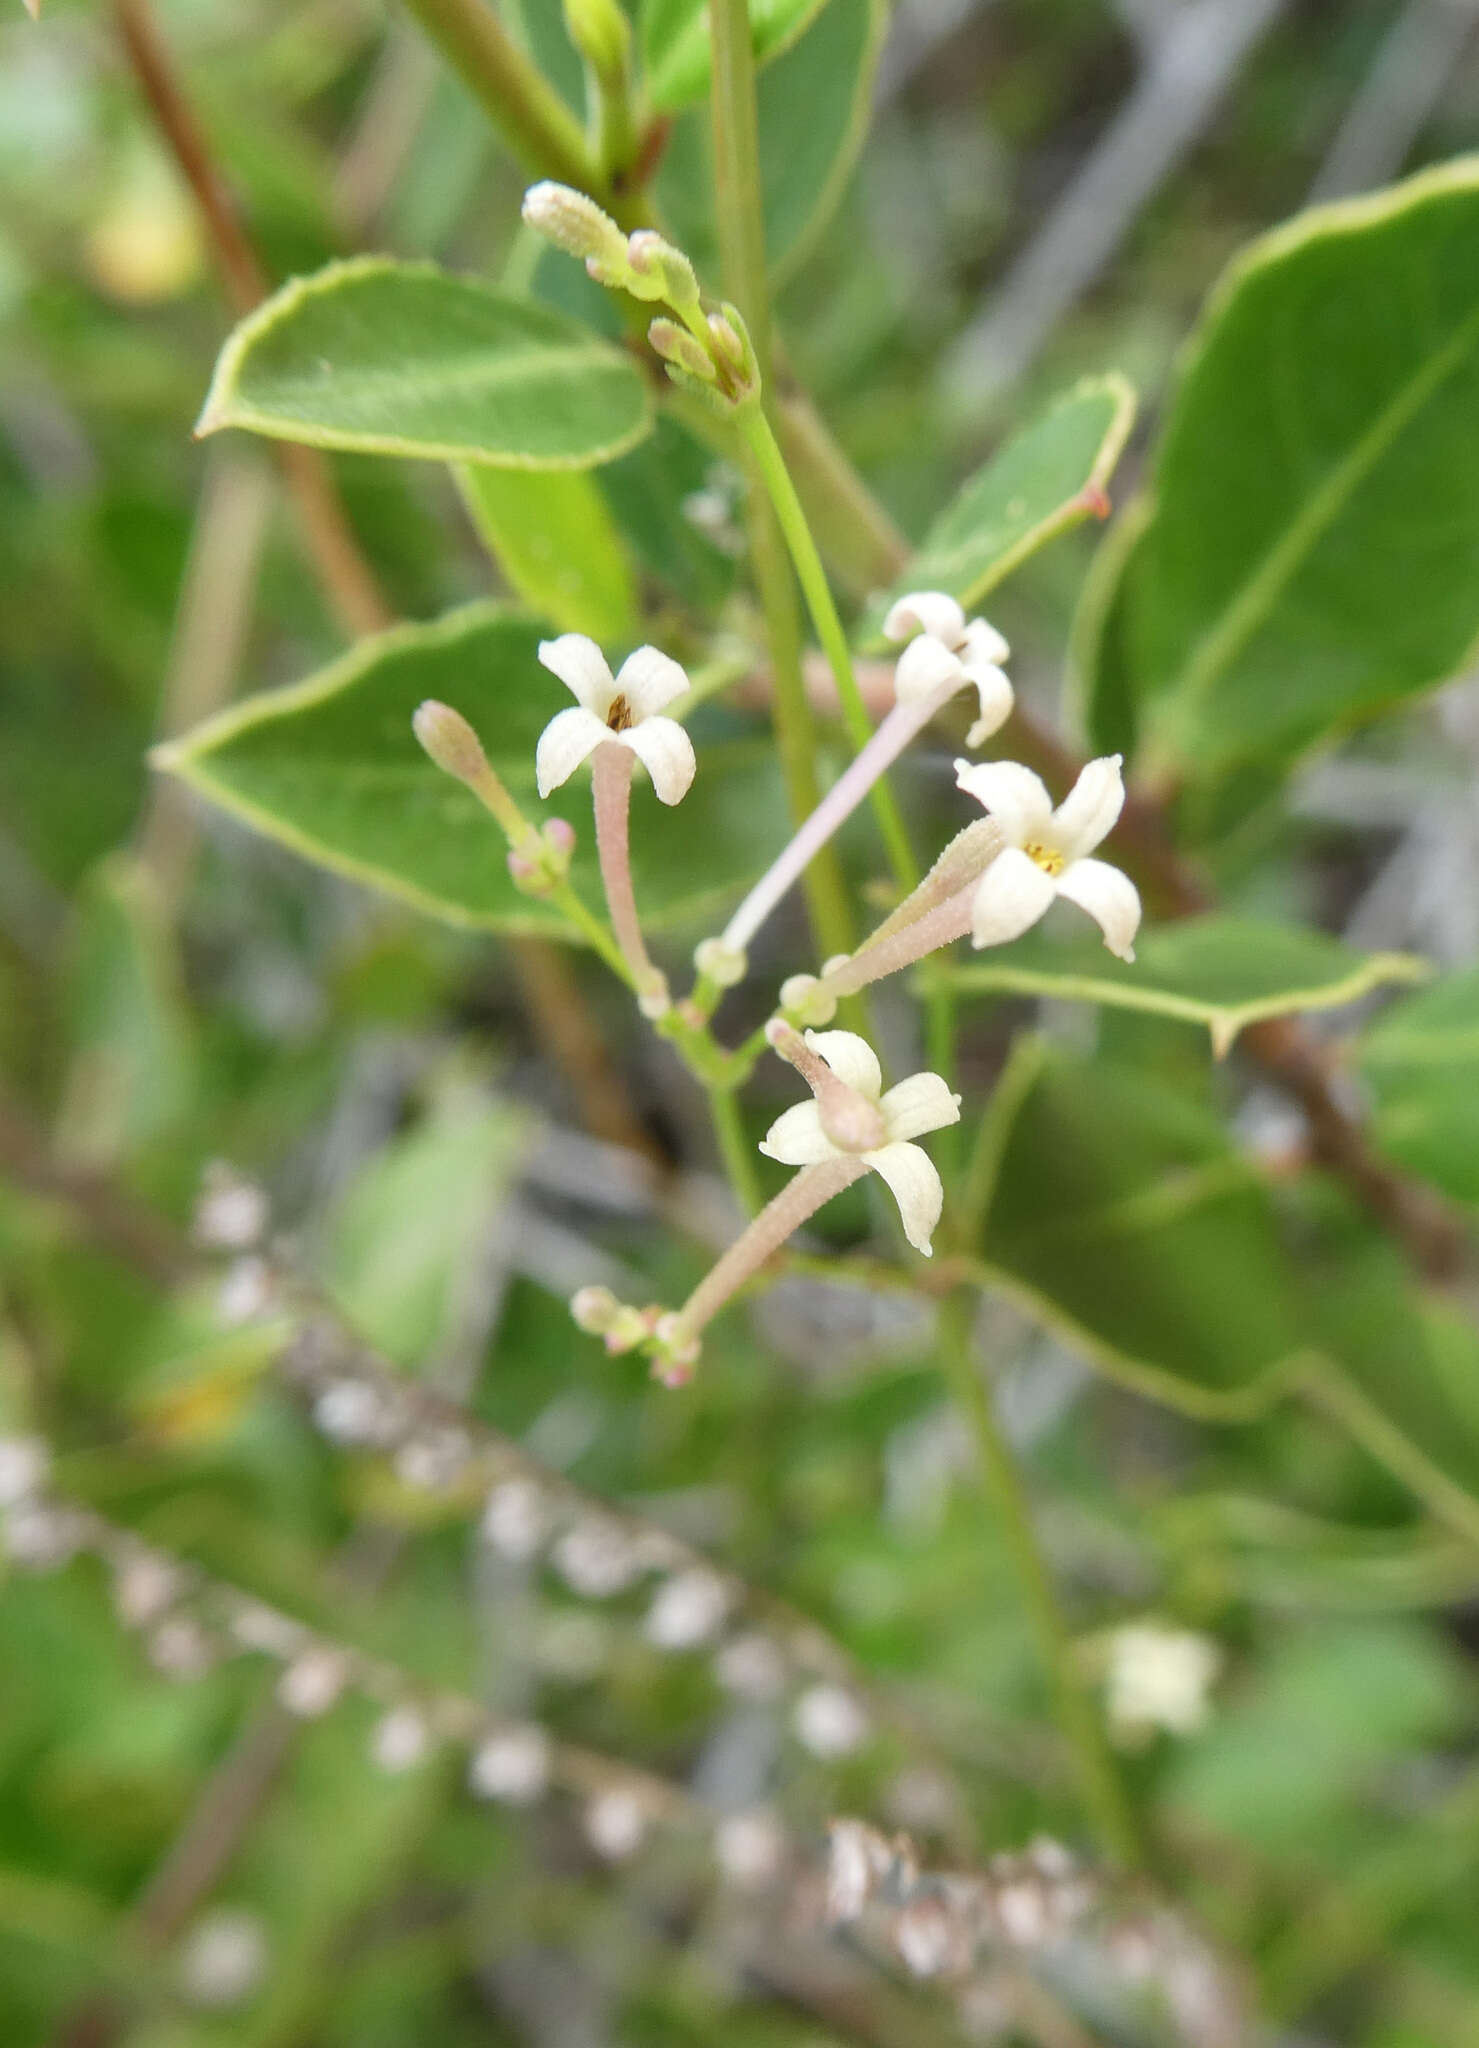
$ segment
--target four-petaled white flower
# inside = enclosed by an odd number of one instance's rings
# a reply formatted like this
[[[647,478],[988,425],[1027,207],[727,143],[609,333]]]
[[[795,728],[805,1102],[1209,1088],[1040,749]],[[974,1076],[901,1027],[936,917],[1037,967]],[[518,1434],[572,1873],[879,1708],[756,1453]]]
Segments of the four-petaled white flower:
[[[1005,723],[1015,705],[1012,686],[1001,666],[1011,652],[1004,637],[983,618],[967,619],[958,601],[939,591],[907,594],[893,605],[884,621],[884,633],[894,641],[909,640],[896,665],[895,692],[899,703],[915,702],[972,685],[978,692],[979,716],[968,732],[967,745],[979,746]]]
[[[854,1155],[883,1178],[896,1198],[907,1238],[925,1256],[931,1255],[931,1237],[943,1207],[943,1189],[937,1169],[922,1148],[908,1140],[959,1121],[960,1098],[938,1074],[921,1071],[883,1093],[881,1069],[876,1055],[861,1037],[846,1031],[806,1032],[805,1041],[855,1098],[841,1113],[821,1099],[801,1103],[785,1111],[772,1125],[759,1149],[782,1164],[803,1167]]]
[[[957,784],[984,805],[999,826],[1007,843],[983,872],[973,900],[972,935],[976,948],[1016,939],[1041,918],[1058,895],[1078,905],[1099,923],[1107,947],[1126,962],[1134,959],[1133,943],[1142,912],[1135,884],[1117,868],[1086,856],[1106,837],[1120,815],[1125,795],[1119,754],[1088,762],[1065,801],[1055,809],[1041,778],[1022,765],[1005,761],[983,764],[956,760]]]
[[[681,724],[657,714],[689,689],[688,676],[677,662],[650,645],[632,652],[615,677],[599,647],[585,635],[566,634],[539,646],[539,659],[578,699],[577,705],[558,713],[541,734],[536,755],[537,784],[544,799],[602,744],[611,740],[629,749],[645,764],[661,802],[673,806],[687,793],[697,768],[692,744]]]

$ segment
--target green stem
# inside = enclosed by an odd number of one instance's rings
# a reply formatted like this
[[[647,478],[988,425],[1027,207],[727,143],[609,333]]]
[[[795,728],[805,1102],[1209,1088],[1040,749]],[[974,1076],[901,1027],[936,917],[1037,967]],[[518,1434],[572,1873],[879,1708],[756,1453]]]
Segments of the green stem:
[[[1014,1455],[1001,1430],[988,1387],[972,1355],[969,1342],[969,1297],[959,1294],[940,1310],[940,1359],[956,1403],[964,1411],[974,1438],[982,1482],[992,1501],[1055,1702],[1061,1730],[1070,1745],[1077,1768],[1084,1805],[1105,1856],[1123,1867],[1134,1868],[1142,1861],[1137,1828],[1094,1705],[1083,1684],[1072,1641],[1032,1519],[1030,1506]]]
[[[761,1205],[760,1192],[751,1149],[748,1143],[738,1105],[736,1089],[721,1085],[709,1085],[708,1096],[711,1116],[721,1156],[733,1192],[747,1216],[755,1216]]]
[[[606,965],[629,987],[635,986],[632,973],[613,936],[601,919],[584,904],[568,881],[552,891],[549,898],[578,928]]]
[[[405,0],[405,5],[492,118],[494,124],[527,172],[572,185],[600,199],[607,182],[574,114],[514,40],[485,0]]]
[[[817,634],[833,671],[844,721],[855,746],[866,745],[873,731],[854,672],[849,647],[809,525],[770,423],[760,406],[752,404],[741,411],[738,421],[773,505],[804,592]],[[898,884],[906,894],[919,880],[919,871],[897,803],[884,776],[873,785],[870,797]]]
[[[718,237],[725,289],[745,320],[765,384],[769,374],[770,322],[756,122],[754,65],[747,0],[709,0],[713,62],[712,116]],[[752,564],[765,618],[773,668],[776,733],[793,823],[799,827],[820,799],[815,769],[817,742],[802,673],[800,628],[793,589],[775,519],[761,492],[751,490],[747,516]],[[809,866],[804,882],[813,928],[823,957],[852,949],[852,926],[840,863],[830,847]]]
[[[711,114],[715,168],[717,227],[724,287],[746,322],[759,366],[762,386],[769,387],[771,373],[769,288],[766,263],[756,107],[755,70],[747,0],[709,0],[712,52]]]

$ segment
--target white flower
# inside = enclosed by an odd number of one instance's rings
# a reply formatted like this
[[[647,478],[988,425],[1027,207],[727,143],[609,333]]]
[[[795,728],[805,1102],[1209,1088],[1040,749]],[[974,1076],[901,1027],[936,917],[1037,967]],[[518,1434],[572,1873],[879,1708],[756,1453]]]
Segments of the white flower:
[[[536,770],[539,793],[544,799],[602,744],[612,740],[630,749],[645,764],[661,802],[671,805],[680,801],[693,781],[696,765],[692,744],[681,724],[655,714],[689,690],[689,681],[681,666],[652,646],[642,646],[630,655],[615,678],[598,646],[585,635],[567,634],[539,645],[539,660],[577,697],[577,706],[556,714],[537,742]]]
[[[372,1736],[371,1755],[373,1762],[386,1773],[397,1774],[412,1769],[424,1759],[429,1745],[429,1731],[422,1715],[412,1707],[393,1708],[379,1721]]]
[[[974,897],[972,934],[975,947],[1005,943],[1018,937],[1042,917],[1056,897],[1063,896],[1090,914],[1099,923],[1107,947],[1126,962],[1134,959],[1133,943],[1141,917],[1140,899],[1133,883],[1117,867],[1086,857],[1111,831],[1125,803],[1120,754],[1093,760],[1084,767],[1068,797],[1055,810],[1041,778],[1021,764],[1004,761],[985,764],[956,760],[957,784],[985,806],[1002,831],[1007,845],[986,867]]]
[[[1151,1619],[1122,1625],[1109,1635],[1106,1692],[1107,1713],[1117,1738],[1131,1744],[1158,1728],[1183,1737],[1203,1727],[1209,1712],[1209,1690],[1222,1664],[1221,1648],[1208,1637]]]
[[[643,1801],[635,1791],[622,1787],[612,1787],[600,1793],[588,1804],[585,1815],[585,1832],[593,1848],[608,1861],[621,1861],[633,1854],[640,1846],[647,1829],[649,1815]]]
[[[50,1471],[50,1450],[44,1439],[38,1436],[0,1437],[0,1508],[11,1508],[25,1504],[42,1491]]]
[[[939,1173],[923,1149],[907,1140],[959,1121],[960,1099],[939,1075],[922,1071],[884,1092],[878,1058],[862,1038],[845,1031],[808,1032],[805,1041],[860,1100],[858,1128],[844,1131],[833,1116],[824,1121],[823,1105],[815,1100],[793,1106],[774,1122],[759,1149],[767,1156],[789,1166],[807,1166],[854,1153],[883,1178],[896,1198],[908,1241],[926,1256],[931,1254],[931,1238],[944,1204]]]
[[[810,1687],[797,1699],[793,1719],[795,1732],[802,1745],[818,1758],[828,1761],[836,1760],[857,1750],[867,1738],[869,1726],[866,1714],[852,1694],[839,1685],[824,1681]]]
[[[221,1908],[208,1913],[192,1930],[183,1946],[179,1967],[181,1992],[186,2001],[197,2008],[223,2009],[243,2003],[260,1981],[267,1959],[267,1942],[262,1924],[256,1915],[241,1909]]]
[[[886,636],[898,642],[916,634],[900,656],[895,673],[896,698],[901,704],[972,685],[978,692],[979,716],[967,734],[967,745],[979,746],[1005,723],[1015,705],[1012,687],[1001,665],[1011,652],[1005,638],[983,618],[967,620],[958,601],[939,591],[907,594],[892,606],[883,625]]]
[[[714,1635],[723,1620],[729,1603],[727,1589],[716,1575],[700,1566],[683,1571],[660,1586],[646,1619],[645,1630],[648,1639],[661,1650],[681,1650],[693,1648]]]
[[[786,1844],[784,1832],[775,1816],[765,1809],[727,1814],[716,1826],[714,1842],[716,1860],[723,1876],[741,1889],[758,1889],[773,1881],[784,1857]]]
[[[548,1737],[538,1726],[512,1727],[487,1738],[474,1753],[469,1770],[469,1786],[474,1795],[516,1805],[529,1805],[541,1798],[549,1782],[552,1761]]]

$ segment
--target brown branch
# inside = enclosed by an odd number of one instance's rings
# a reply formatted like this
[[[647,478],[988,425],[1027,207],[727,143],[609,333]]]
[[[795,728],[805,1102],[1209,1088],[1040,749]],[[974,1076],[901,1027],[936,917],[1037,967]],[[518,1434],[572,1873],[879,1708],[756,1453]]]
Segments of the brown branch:
[[[238,317],[250,311],[268,294],[268,277],[249,238],[233,198],[181,86],[146,0],[114,0],[114,15],[123,48],[159,132],[195,199],[230,302]],[[354,535],[331,470],[319,451],[289,443],[274,446],[303,535],[327,596],[342,626],[353,638],[385,628],[394,616]]]
[[[55,1158],[44,1134],[19,1104],[0,1096],[0,1172],[39,1196],[56,1198],[77,1212],[99,1244],[152,1280],[166,1286],[180,1279],[190,1264],[187,1248],[158,1214],[131,1199],[114,1181],[85,1169],[67,1166]]]

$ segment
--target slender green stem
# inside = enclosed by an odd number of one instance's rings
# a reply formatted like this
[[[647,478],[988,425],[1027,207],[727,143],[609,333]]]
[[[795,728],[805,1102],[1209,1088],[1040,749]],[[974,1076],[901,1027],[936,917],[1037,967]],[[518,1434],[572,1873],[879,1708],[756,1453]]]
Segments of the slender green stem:
[[[520,163],[532,174],[552,178],[601,197],[606,186],[602,171],[574,115],[513,38],[485,0],[405,0],[405,5],[480,102]]]
[[[756,122],[754,65],[747,0],[710,0],[713,69],[712,110],[718,235],[725,288],[746,322],[764,383],[769,371],[769,305]],[[802,672],[800,627],[794,592],[775,518],[762,492],[752,489],[747,514],[752,563],[765,618],[773,668],[776,733],[793,821],[798,827],[816,806],[820,796],[815,769],[817,741]],[[852,927],[841,869],[835,851],[829,848],[808,869],[804,884],[815,935],[823,956],[852,950]],[[752,484],[759,473],[752,454]]]
[[[770,497],[808,603],[812,619],[835,678],[844,721],[855,746],[865,746],[873,732],[852,665],[849,647],[806,516],[768,419],[758,404],[743,409],[738,422]],[[899,887],[906,892],[919,880],[919,871],[897,803],[885,777],[880,777],[869,794]]]
[[[1078,1772],[1084,1805],[1104,1854],[1128,1869],[1142,1861],[1137,1828],[1093,1702],[1083,1684],[1072,1641],[1032,1519],[1030,1505],[1014,1455],[1001,1430],[991,1396],[969,1348],[969,1297],[960,1293],[940,1310],[940,1360],[954,1397],[972,1429],[983,1484],[992,1501],[1055,1702],[1061,1729],[1071,1748]]]
[[[724,287],[746,322],[759,366],[762,386],[769,386],[771,373],[769,284],[766,264],[754,62],[747,0],[709,0],[712,53],[711,117],[715,166],[717,227]]]
[[[568,881],[552,891],[549,899],[575,924],[604,962],[629,987],[634,986],[632,973],[609,929],[601,919],[584,904]]]
[[[708,1096],[711,1116],[721,1156],[733,1193],[748,1216],[755,1216],[761,1205],[761,1197],[751,1149],[744,1130],[735,1088],[723,1085],[709,1085]]]

